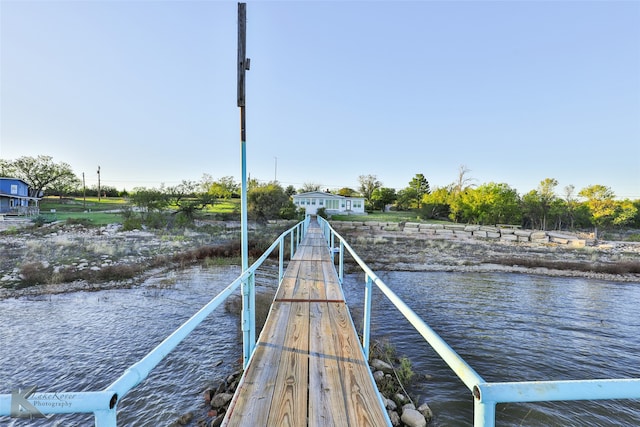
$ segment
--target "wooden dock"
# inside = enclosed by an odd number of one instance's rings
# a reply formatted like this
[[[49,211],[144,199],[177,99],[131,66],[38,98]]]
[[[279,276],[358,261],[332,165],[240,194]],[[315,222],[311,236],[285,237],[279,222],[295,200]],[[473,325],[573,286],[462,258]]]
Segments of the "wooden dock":
[[[253,355],[229,408],[222,426],[359,426],[385,426],[390,425],[361,349],[326,242],[317,223],[312,221],[306,236],[289,263]]]

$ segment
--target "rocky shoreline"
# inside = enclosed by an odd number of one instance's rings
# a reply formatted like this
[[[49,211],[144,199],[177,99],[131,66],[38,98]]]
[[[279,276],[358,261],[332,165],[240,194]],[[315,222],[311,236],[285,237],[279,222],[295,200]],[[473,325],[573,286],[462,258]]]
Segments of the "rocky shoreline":
[[[58,223],[39,228],[29,228],[0,233],[2,252],[0,259],[0,299],[14,297],[78,291],[91,291],[135,286],[157,272],[180,267],[193,262],[202,262],[209,257],[232,257],[236,254],[231,246],[239,241],[239,224],[235,222],[209,222],[196,229],[176,232],[141,230],[125,231],[117,224],[96,228]],[[351,222],[332,222],[335,228],[374,271],[394,270],[401,271],[512,272],[551,276],[582,277],[621,282],[640,282],[640,242],[606,241],[595,242],[588,236],[565,234],[544,238],[528,230],[507,230],[505,236],[495,238],[488,230],[467,231],[468,227],[458,226],[457,230],[402,224],[366,224],[355,225]],[[251,234],[267,239],[292,226],[292,222],[276,222],[263,226],[251,225]]]

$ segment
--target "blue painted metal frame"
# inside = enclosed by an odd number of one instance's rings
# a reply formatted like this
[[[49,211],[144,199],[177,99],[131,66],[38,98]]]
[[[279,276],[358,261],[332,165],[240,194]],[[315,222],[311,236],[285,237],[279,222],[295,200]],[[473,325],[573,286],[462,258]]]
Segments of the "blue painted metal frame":
[[[474,401],[474,427],[495,427],[495,404],[504,403],[550,401],[597,400],[620,399],[640,399],[640,378],[628,379],[613,379],[558,381],[501,382],[488,383],[409,307],[372,271],[348,244],[330,225],[327,221],[319,217],[319,222],[327,241],[331,243],[331,249],[336,251],[334,247],[336,238],[340,243],[338,272],[341,283],[343,282],[344,262],[345,249],[366,274],[363,335],[363,349],[368,356],[371,313],[371,282],[375,284],[414,327],[468,388],[472,393]]]
[[[250,348],[251,352],[244,362],[245,368],[255,348],[255,272],[275,249],[279,248],[280,255],[279,280],[282,280],[284,243],[286,235],[291,235],[291,254],[293,255],[308,229],[310,219],[308,217],[280,235],[258,260],[257,260],[234,281],[138,362],[127,369],[123,375],[102,391],[94,392],[48,393],[35,393],[26,399],[42,414],[94,413],[95,427],[116,427],[117,404],[130,390],[142,382],[155,367],[185,338],[241,285],[248,287],[243,290],[243,320],[244,340],[250,340],[242,346]],[[12,394],[1,394],[0,399],[0,416],[12,416]],[[46,403],[61,402],[61,396],[64,396],[64,405],[54,406]],[[245,318],[254,319],[249,325],[245,325]]]

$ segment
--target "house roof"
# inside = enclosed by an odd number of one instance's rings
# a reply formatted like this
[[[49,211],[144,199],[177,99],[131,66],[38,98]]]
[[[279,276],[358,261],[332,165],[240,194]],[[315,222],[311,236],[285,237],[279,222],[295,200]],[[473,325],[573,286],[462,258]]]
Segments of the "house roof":
[[[314,191],[312,192],[307,192],[298,194],[294,194],[293,197],[300,197],[309,198],[313,197],[318,198],[323,198],[346,199],[365,199],[362,197],[348,197],[320,191]]]
[[[18,178],[6,177],[0,177],[0,180],[15,181],[19,181],[25,184],[26,185],[28,185],[28,183],[22,179]]]

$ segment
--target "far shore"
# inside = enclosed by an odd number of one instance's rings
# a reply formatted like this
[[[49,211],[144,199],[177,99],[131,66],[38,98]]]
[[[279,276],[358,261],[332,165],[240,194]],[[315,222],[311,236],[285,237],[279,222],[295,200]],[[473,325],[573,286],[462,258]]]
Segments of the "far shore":
[[[141,285],[147,278],[175,269],[207,262],[206,256],[228,257],[226,264],[233,265],[237,260],[237,223],[218,223],[216,234],[189,230],[171,234],[147,230],[123,231],[115,224],[97,229],[66,225],[62,223],[41,229],[25,229],[19,233],[0,234],[0,246],[4,251],[0,265],[0,299],[72,292],[135,287]],[[576,248],[555,244],[541,244],[498,241],[487,239],[457,239],[415,235],[377,230],[342,230],[338,231],[373,271],[444,271],[472,273],[518,273],[562,277],[577,277],[620,282],[640,282],[640,242],[588,241],[586,247]],[[266,226],[253,225],[250,236],[273,240],[286,224]],[[34,283],[24,283],[25,266],[29,266],[36,279]],[[67,276],[63,275],[73,269],[85,271],[92,280],[84,280],[82,274]],[[108,269],[117,275],[124,268],[128,276],[111,278],[105,273]],[[356,268],[355,264],[346,256],[347,270]],[[37,282],[39,272],[46,273],[41,284]],[[64,277],[78,277],[72,281],[64,281]]]

